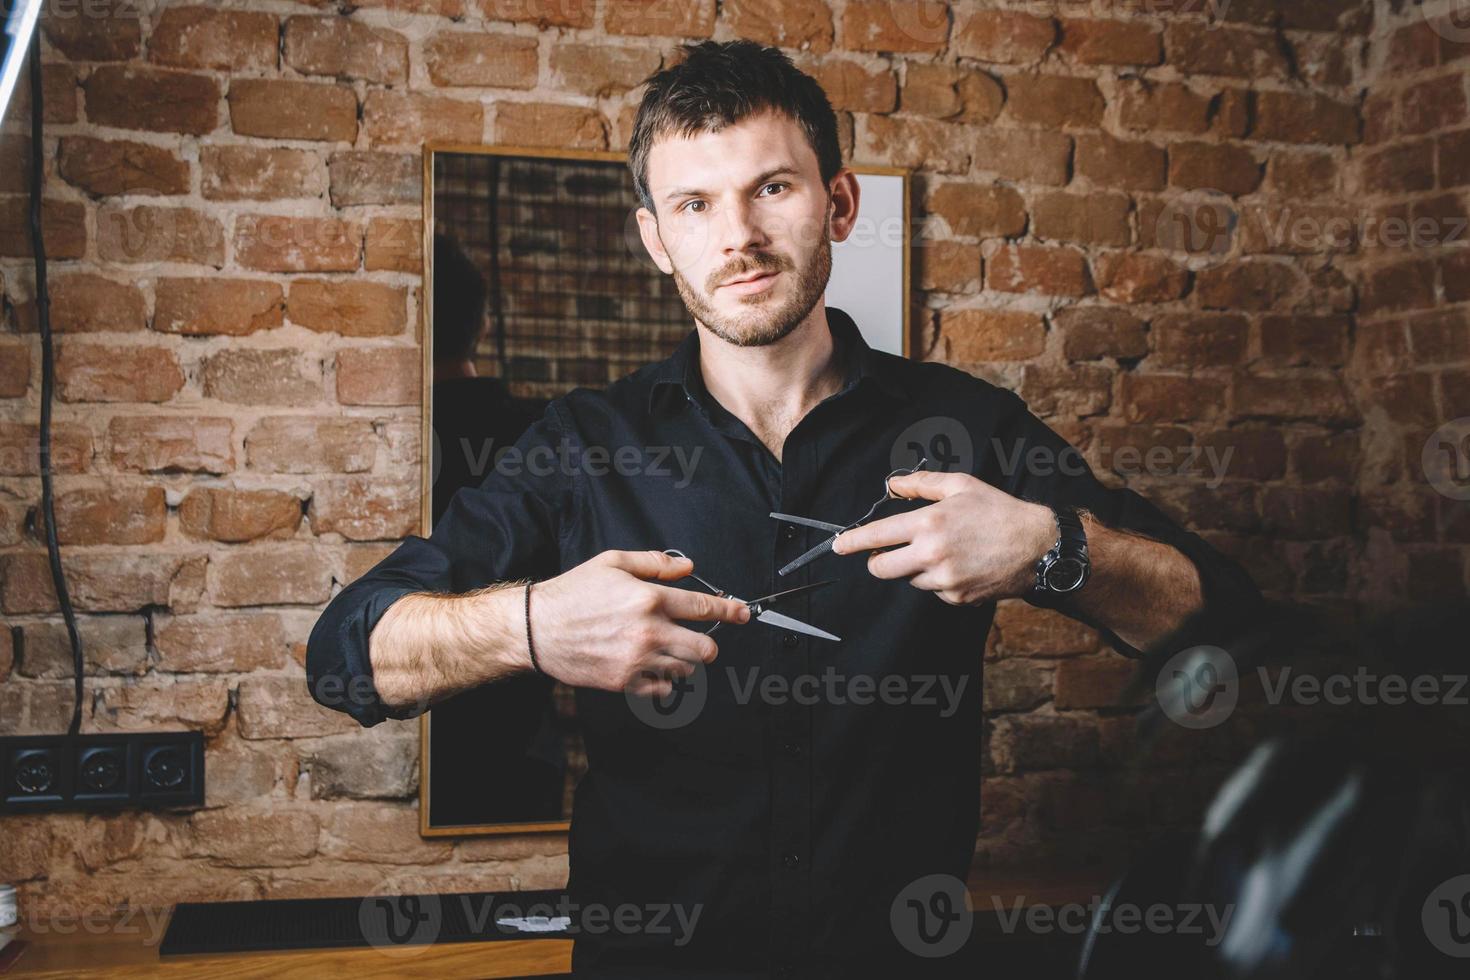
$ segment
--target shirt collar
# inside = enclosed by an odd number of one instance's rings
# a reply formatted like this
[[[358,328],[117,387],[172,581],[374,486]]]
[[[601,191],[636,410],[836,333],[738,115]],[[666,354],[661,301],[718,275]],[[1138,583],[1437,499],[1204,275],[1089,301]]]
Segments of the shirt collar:
[[[895,375],[890,355],[874,350],[868,345],[851,317],[842,310],[828,306],[826,310],[829,328],[838,357],[844,365],[844,391],[860,384],[868,384],[895,399],[905,399],[909,393]],[[683,396],[682,400],[704,399],[708,394],[699,367],[699,332],[697,328],[689,333],[670,357],[654,366],[649,395],[649,406],[651,410],[662,404],[671,404],[671,396]]]

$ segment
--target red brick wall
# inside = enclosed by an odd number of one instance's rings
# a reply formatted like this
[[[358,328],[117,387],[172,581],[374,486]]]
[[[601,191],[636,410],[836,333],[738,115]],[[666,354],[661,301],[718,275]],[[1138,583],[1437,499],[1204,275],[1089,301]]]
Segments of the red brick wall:
[[[0,868],[33,904],[360,893],[397,874],[406,886],[460,889],[557,884],[565,870],[562,840],[516,837],[430,843],[417,840],[415,725],[361,731],[306,698],[302,644],[321,604],[417,525],[419,146],[426,139],[622,149],[631,130],[635,85],[686,37],[749,37],[785,46],[830,92],[852,161],[915,167],[920,351],[1011,387],[1090,456],[1245,562],[1271,594],[1336,601],[1463,587],[1466,521],[1416,479],[1416,444],[1467,401],[1463,307],[1467,267],[1450,248],[1376,250],[1279,231],[1383,209],[1463,207],[1464,73],[1439,64],[1465,49],[1429,43],[1414,17],[1365,0],[1055,3],[716,0],[405,0],[338,15],[329,3],[261,3],[258,10],[129,3],[144,16],[85,18],[72,3],[46,20],[47,232],[59,343],[57,525],[89,655],[89,730],[185,725],[209,733],[209,805],[197,813],[0,821]],[[1096,856],[1181,819],[1238,748],[1164,761],[1125,792],[1118,774],[1130,722],[1107,711],[1129,667],[1071,621],[1005,603],[988,654],[989,759],[980,859],[995,862]],[[0,644],[0,731],[60,731],[69,712],[66,654],[34,519],[39,364],[24,227],[24,116],[12,116],[0,145],[0,611],[26,636],[23,651]],[[1234,452],[1217,482],[1192,451]]]

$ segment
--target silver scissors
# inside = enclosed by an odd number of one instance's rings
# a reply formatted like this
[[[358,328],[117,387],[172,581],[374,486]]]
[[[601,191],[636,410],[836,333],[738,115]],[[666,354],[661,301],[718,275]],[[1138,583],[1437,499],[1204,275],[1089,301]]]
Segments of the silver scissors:
[[[745,600],[717,587],[691,572],[687,577],[692,578],[719,597],[743,603],[749,608],[752,619],[783,629],[833,641],[841,641],[838,636],[769,609],[770,605],[787,598],[832,584],[835,580],[807,584],[752,600]],[[665,549],[663,553],[669,556],[688,559],[687,555],[676,549]],[[705,632],[710,635],[722,626],[723,622],[717,622]]]
[[[914,467],[895,469],[884,478],[885,495],[877,500],[862,517],[846,525],[839,525],[809,518],[775,512],[771,512],[769,516],[780,521],[801,525],[829,532],[829,537],[777,571],[779,576],[784,576],[800,568],[826,553],[831,551],[836,538],[840,533],[857,527],[869,521],[884,502],[890,499],[897,499],[888,488],[889,481],[897,476],[906,476],[922,470],[928,458],[923,456]]]

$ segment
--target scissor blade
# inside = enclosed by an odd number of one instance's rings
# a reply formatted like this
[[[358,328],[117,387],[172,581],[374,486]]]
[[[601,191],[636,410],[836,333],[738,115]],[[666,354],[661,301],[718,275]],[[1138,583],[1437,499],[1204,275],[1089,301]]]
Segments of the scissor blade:
[[[753,603],[757,603],[764,607],[768,607],[777,602],[799,594],[834,584],[836,580],[829,580],[820,582],[807,584],[799,586],[753,600]]]
[[[758,615],[757,619],[770,625],[811,636],[837,641],[841,641],[839,637],[790,617],[767,609]]]
[[[780,521],[806,526],[829,532],[834,534],[844,530],[844,526],[809,518],[775,512],[771,512],[769,516]]]
[[[784,576],[800,568],[826,553],[831,551],[836,536],[835,534],[778,570],[778,576]]]

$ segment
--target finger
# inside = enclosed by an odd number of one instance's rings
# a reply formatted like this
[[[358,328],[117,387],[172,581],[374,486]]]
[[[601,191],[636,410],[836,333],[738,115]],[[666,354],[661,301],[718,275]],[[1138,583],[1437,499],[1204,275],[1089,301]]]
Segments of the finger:
[[[845,554],[908,543],[912,541],[928,518],[924,513],[928,508],[920,509],[899,514],[845,531],[838,535],[833,545],[834,554]]]
[[[639,551],[629,551],[609,550],[597,556],[610,566],[622,569],[639,578],[668,581],[675,580],[686,576],[693,570],[693,561],[687,558],[677,558],[655,550]]]
[[[718,655],[718,646],[713,637],[701,632],[685,628],[670,622],[655,628],[645,656],[651,661],[660,657],[676,658],[692,664],[712,662]]]
[[[897,496],[912,499],[917,498],[937,501],[972,488],[977,479],[969,474],[931,471],[921,471],[908,475],[894,477],[888,481],[889,492]]]
[[[690,677],[699,668],[699,661],[691,658],[690,652],[686,650],[677,655],[673,650],[660,650],[648,656],[638,672],[640,676],[645,676],[669,679]]]
[[[749,610],[745,603],[733,599],[721,598],[708,593],[659,585],[657,591],[660,601],[660,609],[669,619],[710,622],[717,621],[735,624],[746,623],[749,618]]]
[[[919,549],[911,545],[872,555],[868,558],[868,571],[879,579],[897,579],[920,575],[928,570],[928,563],[920,560]]]
[[[640,674],[626,689],[628,693],[638,697],[661,698],[667,698],[672,696],[673,688],[673,682],[666,678]]]

